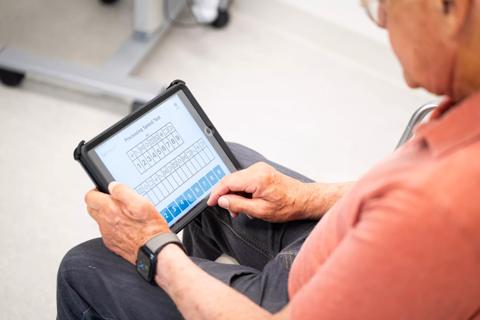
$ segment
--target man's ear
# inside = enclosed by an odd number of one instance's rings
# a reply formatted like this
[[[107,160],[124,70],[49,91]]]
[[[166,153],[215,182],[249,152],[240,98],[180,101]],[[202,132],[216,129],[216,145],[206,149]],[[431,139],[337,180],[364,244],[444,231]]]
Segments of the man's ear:
[[[458,36],[462,31],[466,25],[469,14],[473,7],[473,0],[438,0],[441,4],[448,34],[453,38]]]

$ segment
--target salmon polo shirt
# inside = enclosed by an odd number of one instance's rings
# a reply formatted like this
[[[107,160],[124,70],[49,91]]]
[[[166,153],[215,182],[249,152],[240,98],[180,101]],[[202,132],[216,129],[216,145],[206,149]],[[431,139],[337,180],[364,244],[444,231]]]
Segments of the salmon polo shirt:
[[[411,320],[468,319],[480,319],[480,94],[476,94],[454,107],[446,103],[439,107],[429,121],[418,128],[415,137],[368,173],[323,217],[307,239],[292,266],[289,279],[291,319],[323,319],[327,320],[346,319],[378,320],[401,319]]]

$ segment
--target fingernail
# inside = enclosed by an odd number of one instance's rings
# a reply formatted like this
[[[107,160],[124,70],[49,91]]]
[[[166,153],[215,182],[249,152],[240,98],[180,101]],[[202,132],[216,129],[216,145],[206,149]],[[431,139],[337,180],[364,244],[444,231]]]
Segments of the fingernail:
[[[218,205],[223,208],[226,209],[230,208],[229,207],[229,200],[225,197],[220,197],[218,200]]]
[[[108,188],[110,194],[111,194],[113,189],[118,183],[119,182],[113,181],[109,183]]]

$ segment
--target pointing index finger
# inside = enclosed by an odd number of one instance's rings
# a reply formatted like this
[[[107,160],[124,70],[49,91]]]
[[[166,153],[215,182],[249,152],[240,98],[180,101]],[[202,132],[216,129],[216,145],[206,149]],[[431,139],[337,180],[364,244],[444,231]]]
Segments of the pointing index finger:
[[[221,196],[226,194],[229,193],[230,190],[227,185],[222,184],[222,182],[219,183],[221,184],[219,184],[213,189],[207,202],[207,205],[212,206],[213,206],[217,204],[218,200]]]
[[[218,199],[222,196],[232,192],[247,192],[252,183],[252,178],[248,171],[245,169],[233,173],[223,178],[220,182],[212,191],[209,199],[207,203],[210,206],[216,205],[218,203]]]

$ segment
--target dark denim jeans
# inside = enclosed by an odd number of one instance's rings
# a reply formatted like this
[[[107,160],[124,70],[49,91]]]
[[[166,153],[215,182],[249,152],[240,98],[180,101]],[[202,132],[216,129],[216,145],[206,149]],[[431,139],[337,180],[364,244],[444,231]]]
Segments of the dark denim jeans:
[[[207,209],[184,229],[183,242],[193,261],[206,272],[242,293],[259,305],[272,312],[278,311],[289,302],[287,288],[289,270],[294,259],[305,239],[315,225],[316,221],[298,221],[274,224],[240,215],[233,220],[227,211],[217,207]],[[79,245],[68,252],[60,265],[57,283],[57,305],[58,319],[137,319],[173,319],[182,318],[175,305],[165,292],[160,288],[147,283],[135,272],[135,267],[111,252],[105,247],[100,239],[94,239]],[[256,152],[243,146],[233,143],[228,145],[244,168],[260,160],[269,163],[285,174],[305,182],[312,182],[308,178],[266,159]],[[238,260],[239,265],[231,265],[214,262],[223,252]]]

